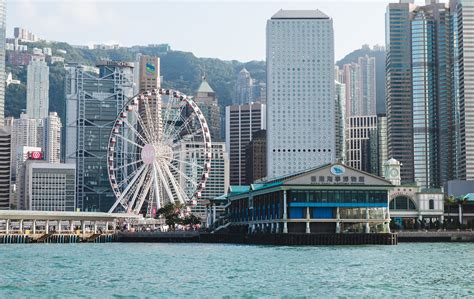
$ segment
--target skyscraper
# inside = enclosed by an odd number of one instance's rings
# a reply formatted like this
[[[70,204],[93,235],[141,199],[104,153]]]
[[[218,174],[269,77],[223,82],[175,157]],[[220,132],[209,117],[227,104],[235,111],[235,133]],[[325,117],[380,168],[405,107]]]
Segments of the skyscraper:
[[[116,200],[111,188],[108,178],[107,157],[107,146],[114,121],[125,103],[133,96],[133,64],[125,62],[106,61],[98,64],[99,72],[98,76],[85,71],[83,67],[75,65],[67,67],[66,86],[65,90],[66,96],[66,119],[65,123],[66,131],[66,163],[76,163],[77,207],[84,211],[108,211]]]
[[[380,114],[378,115],[377,116],[377,150],[379,159],[378,163],[379,163],[378,175],[382,177],[384,176],[384,171],[383,167],[384,163],[388,160],[388,155],[387,132],[387,118],[385,114]]]
[[[319,10],[304,11],[280,10],[267,22],[267,120],[267,177],[274,177],[287,174],[334,161],[336,157],[335,124],[334,38],[332,19]]]
[[[44,59],[44,56],[32,56],[31,60],[27,68],[27,113],[30,118],[45,118],[48,116],[49,102],[49,68]]]
[[[474,84],[474,56],[471,54],[474,49],[474,4],[472,1],[460,0],[451,0],[450,6],[453,28],[452,32],[453,48],[453,92],[452,97],[455,99],[452,105],[453,115],[453,128],[451,136],[453,136],[454,159],[456,162],[455,176],[463,180],[474,180],[474,107]]]
[[[211,137],[211,141],[221,141],[221,126],[220,107],[217,100],[214,90],[209,85],[205,76],[203,76],[202,81],[199,87],[193,100],[194,100],[203,113],[206,120],[210,129]]]
[[[44,160],[50,163],[60,163],[61,153],[61,130],[62,124],[60,118],[56,112],[50,112],[48,116],[43,120],[42,125],[42,132],[43,136],[42,140],[42,144],[44,156]]]
[[[237,79],[235,87],[235,99],[233,102],[234,105],[246,104],[252,102],[254,97],[253,94],[253,80],[250,74],[245,67],[239,72]]]
[[[4,124],[4,113],[5,91],[6,74],[5,71],[5,53],[6,31],[6,0],[0,0],[0,129]]]
[[[147,91],[151,91],[151,90],[160,88],[161,84],[160,79],[160,61],[159,57],[150,56],[146,55],[139,55],[139,64],[138,69],[139,77],[139,81],[138,83],[140,92]]]
[[[265,105],[260,103],[251,103],[247,104],[230,106],[226,106],[226,115],[225,119],[226,123],[226,132],[225,136],[226,140],[226,147],[229,153],[230,169],[230,185],[243,185],[246,181],[246,167],[245,169],[246,153],[245,149],[248,143],[252,140],[252,136],[255,132],[266,128],[266,116]]]
[[[411,24],[410,20],[412,12],[416,6],[412,3],[408,3],[401,0],[400,3],[392,3],[388,4],[386,14],[386,100],[388,131],[388,152],[389,158],[394,158],[402,163],[401,172],[402,182],[414,182],[413,136],[413,127],[412,84],[411,68],[412,64],[411,57]]]
[[[335,117],[336,123],[335,122],[336,154],[336,158],[338,161],[345,162],[345,154],[346,150],[345,137],[346,116],[345,109],[346,109],[345,102],[345,85],[337,81],[335,83],[336,90],[335,93],[335,105],[336,113]]]
[[[449,105],[450,81],[450,43],[450,24],[448,7],[444,4],[434,3],[428,5],[417,7],[413,12],[411,27],[412,73],[413,123],[414,177],[416,182],[420,187],[427,188],[437,187],[441,186],[440,177],[440,168],[443,168],[443,172],[447,172],[450,163],[452,146],[446,133],[449,129],[450,117]]]

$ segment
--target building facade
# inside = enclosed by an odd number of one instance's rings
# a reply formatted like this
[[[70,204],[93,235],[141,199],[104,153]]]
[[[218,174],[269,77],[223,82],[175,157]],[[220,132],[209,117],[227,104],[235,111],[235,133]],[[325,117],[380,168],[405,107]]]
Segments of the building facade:
[[[346,164],[351,167],[374,174],[377,174],[379,170],[379,157],[377,149],[377,116],[352,116],[347,118],[346,125]]]
[[[377,117],[377,149],[379,160],[378,159],[379,165],[379,167],[377,175],[383,177],[384,170],[383,168],[384,162],[388,160],[389,159],[388,154],[387,131],[387,119],[386,114],[378,114]]]
[[[43,211],[75,211],[76,180],[75,179],[76,172],[74,164],[48,163],[45,161],[41,162],[30,160],[24,164],[24,176],[22,185],[24,197],[24,206],[26,210]]]
[[[250,103],[248,104],[229,106],[226,107],[226,147],[229,151],[230,171],[230,184],[237,185],[243,185],[246,180],[246,170],[245,168],[246,154],[245,150],[247,145],[252,139],[252,135],[256,132],[260,130],[266,129],[266,112],[265,105],[260,103]]]
[[[16,151],[16,155],[14,158],[15,164],[11,164],[12,173],[15,172],[15,178],[11,180],[11,205],[16,207],[16,209],[25,210],[26,208],[24,198],[25,200],[25,190],[24,185],[25,181],[25,164],[28,160],[32,159],[37,160],[43,160],[43,153],[41,147],[23,146],[19,146]],[[31,158],[34,156],[36,158]]]
[[[401,178],[403,182],[414,182],[413,135],[412,75],[411,46],[411,15],[416,6],[408,1],[400,1],[400,3],[388,3],[386,15],[386,100],[388,143],[388,155],[400,161],[404,165],[401,169]]]
[[[336,159],[340,162],[344,162],[345,158],[346,149],[345,138],[346,117],[345,94],[345,84],[339,83],[341,82],[336,81],[335,84],[336,89],[335,94],[336,104],[335,102],[336,116],[335,114],[336,120],[335,128],[336,142]]]
[[[390,216],[388,206],[388,193],[392,186],[390,182],[376,176],[365,173],[341,164],[337,163],[322,166],[247,186],[231,186],[226,196],[228,203],[227,212],[230,222],[230,230],[239,232],[292,233],[374,233],[389,232]]]
[[[61,134],[62,124],[60,118],[56,112],[50,112],[48,117],[44,118],[42,124],[42,146],[44,150],[44,158],[47,162],[52,163],[60,163],[61,159]]]
[[[280,176],[334,161],[336,157],[335,125],[334,38],[332,19],[319,10],[305,11],[279,10],[267,23],[267,126],[267,177],[273,177]]]
[[[27,68],[27,113],[29,117],[39,119],[48,117],[49,105],[49,68],[45,60],[44,56],[32,56]]]
[[[454,140],[455,148],[455,159],[457,167],[456,172],[458,179],[465,180],[474,180],[474,159],[472,158],[474,154],[474,108],[472,107],[474,102],[473,85],[470,83],[474,81],[474,57],[470,54],[473,50],[474,38],[474,25],[473,21],[474,5],[473,1],[459,0],[452,0],[450,3],[450,11],[452,20],[453,60],[453,97],[455,100],[453,104],[454,116],[454,135],[458,138]]]
[[[246,154],[245,158],[246,184],[250,185],[256,181],[265,177],[266,177],[266,167],[267,169],[266,160],[266,130],[261,130],[253,133],[252,139],[247,145],[245,150]]]
[[[76,164],[76,176],[77,200],[76,207],[83,211],[108,211],[116,200],[111,188],[108,178],[107,159],[107,146],[114,121],[125,103],[129,101],[133,95],[133,64],[125,62],[106,61],[98,64],[99,72],[98,76],[85,71],[83,67],[77,65],[67,67],[66,86],[66,119],[65,124],[66,132],[65,163]]]
[[[8,129],[4,128],[0,128],[0,210],[10,208],[10,176],[11,168],[10,164],[11,148],[11,134]]]

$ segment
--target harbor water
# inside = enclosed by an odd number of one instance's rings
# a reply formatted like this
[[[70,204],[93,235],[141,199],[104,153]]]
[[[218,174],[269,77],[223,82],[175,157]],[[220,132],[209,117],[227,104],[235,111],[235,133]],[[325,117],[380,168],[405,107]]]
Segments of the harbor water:
[[[474,243],[404,243],[397,246],[332,246],[310,247],[229,245],[225,244],[192,244],[99,243],[91,244],[0,244],[0,298],[32,297],[36,298],[51,297],[121,298],[136,297],[191,297],[195,298],[212,297],[278,297],[282,296],[333,297],[434,297],[473,297]]]

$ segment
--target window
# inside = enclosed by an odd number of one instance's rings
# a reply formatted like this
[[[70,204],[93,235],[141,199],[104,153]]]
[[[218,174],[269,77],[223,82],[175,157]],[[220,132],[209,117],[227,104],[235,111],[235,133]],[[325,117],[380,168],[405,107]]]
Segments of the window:
[[[435,200],[431,199],[429,201],[429,208],[430,210],[434,210],[434,201]]]

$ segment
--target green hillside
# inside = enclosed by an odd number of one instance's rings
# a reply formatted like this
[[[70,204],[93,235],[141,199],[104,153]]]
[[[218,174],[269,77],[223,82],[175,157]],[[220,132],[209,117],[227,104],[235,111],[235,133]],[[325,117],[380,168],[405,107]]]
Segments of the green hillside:
[[[199,86],[202,74],[206,74],[209,83],[216,92],[217,97],[221,106],[225,106],[231,104],[237,73],[245,66],[254,78],[260,81],[265,81],[265,61],[253,61],[245,63],[237,61],[226,61],[209,58],[199,58],[188,52],[170,51],[164,54],[157,47],[144,47],[122,48],[114,50],[98,50],[73,48],[69,44],[60,42],[54,43],[28,43],[29,52],[35,47],[40,48],[48,47],[52,48],[53,55],[65,57],[66,62],[75,62],[92,66],[102,59],[129,61],[134,61],[137,53],[159,56],[161,64],[161,74],[164,79],[162,86],[166,88],[173,88],[192,95]],[[13,78],[21,80],[21,85],[10,85],[6,91],[5,115],[18,117],[22,110],[26,110],[26,67],[15,67],[7,63],[6,68],[7,73],[12,72]],[[65,72],[62,62],[50,66],[50,111],[57,111],[62,118],[65,114],[64,109],[65,104],[64,91],[64,84]],[[59,49],[67,51],[66,54],[58,53]]]

